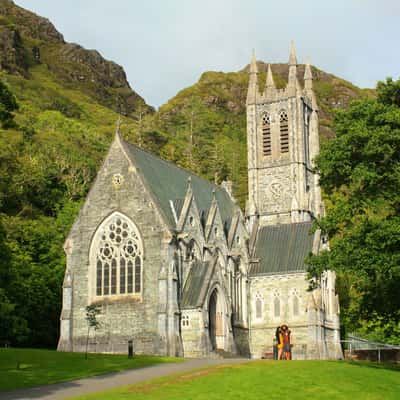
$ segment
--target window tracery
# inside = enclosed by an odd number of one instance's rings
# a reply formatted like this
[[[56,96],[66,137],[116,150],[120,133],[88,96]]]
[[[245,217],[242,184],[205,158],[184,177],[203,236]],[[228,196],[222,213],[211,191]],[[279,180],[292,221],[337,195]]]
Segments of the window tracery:
[[[136,228],[132,222],[120,213],[116,213],[105,220],[98,230],[94,239],[94,251],[96,268],[95,289],[96,296],[100,296],[137,294],[141,292],[142,288],[142,275],[143,253],[142,244]]]

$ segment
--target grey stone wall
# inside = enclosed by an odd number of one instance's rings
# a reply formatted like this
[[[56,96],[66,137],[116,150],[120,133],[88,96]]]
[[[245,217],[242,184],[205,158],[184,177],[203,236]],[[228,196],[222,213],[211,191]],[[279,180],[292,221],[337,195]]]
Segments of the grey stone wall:
[[[242,326],[237,325],[233,327],[233,335],[237,350],[238,354],[244,357],[250,357],[249,338],[249,329],[245,328]]]
[[[194,309],[192,310],[182,310],[182,316],[188,317],[188,326],[185,325],[181,326],[181,330],[184,352],[184,357],[194,358],[198,358],[206,356],[208,354],[210,346],[208,335],[208,331],[206,327],[202,310]]]
[[[251,306],[250,323],[250,349],[252,358],[261,358],[263,353],[272,351],[273,340],[275,336],[276,327],[284,324],[288,325],[292,333],[293,339],[296,344],[293,355],[302,358],[301,351],[303,345],[307,345],[308,341],[308,315],[306,311],[307,303],[307,292],[308,284],[304,273],[294,274],[264,276],[254,277],[250,278],[250,302]],[[294,291],[298,293],[299,311],[298,315],[294,315],[293,310],[293,303]],[[279,294],[280,308],[279,316],[275,316],[274,303],[275,294]],[[257,317],[256,303],[258,297],[262,302],[262,308],[261,317]]]
[[[113,144],[82,209],[69,235],[69,240],[72,247],[67,258],[67,269],[72,272],[73,281],[71,324],[72,328],[71,347],[73,351],[82,351],[86,342],[87,326],[85,318],[85,307],[93,303],[100,305],[101,312],[99,316],[100,328],[90,336],[97,344],[97,351],[109,351],[133,338],[135,351],[139,353],[164,353],[165,349],[160,343],[157,313],[159,304],[158,287],[158,277],[161,265],[168,261],[161,257],[164,237],[168,234],[153,202],[134,167],[129,163],[116,139]],[[89,263],[89,254],[91,242],[94,233],[103,220],[114,211],[118,211],[130,218],[136,225],[143,240],[144,253],[143,270],[143,287],[142,296],[132,295],[109,296],[102,299],[91,298],[88,292],[89,282],[94,276]],[[124,183],[118,188],[112,183],[114,174],[122,174]],[[60,350],[65,345],[60,342]]]

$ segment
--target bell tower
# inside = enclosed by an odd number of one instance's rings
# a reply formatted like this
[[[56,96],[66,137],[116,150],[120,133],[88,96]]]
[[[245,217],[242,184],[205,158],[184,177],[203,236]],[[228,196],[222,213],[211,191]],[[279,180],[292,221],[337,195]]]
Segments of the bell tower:
[[[290,51],[288,85],[282,89],[277,89],[274,82],[271,66],[268,67],[265,87],[260,91],[258,80],[258,69],[255,56],[253,51],[250,67],[248,92],[246,101],[247,117],[248,177],[249,197],[246,206],[246,214],[251,227],[256,219],[261,226],[309,221],[321,214],[321,197],[317,174],[313,172],[313,160],[319,152],[318,121],[318,109],[312,83],[313,79],[310,64],[305,65],[304,88],[301,87],[297,77],[297,61],[293,44]]]

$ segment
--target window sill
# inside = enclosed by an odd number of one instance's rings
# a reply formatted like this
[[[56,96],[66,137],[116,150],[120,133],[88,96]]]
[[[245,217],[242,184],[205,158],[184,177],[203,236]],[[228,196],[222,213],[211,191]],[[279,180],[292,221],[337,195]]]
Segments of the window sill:
[[[93,298],[90,303],[92,305],[96,305],[117,304],[138,303],[143,303],[142,294],[130,294],[128,295],[114,295],[98,297]]]

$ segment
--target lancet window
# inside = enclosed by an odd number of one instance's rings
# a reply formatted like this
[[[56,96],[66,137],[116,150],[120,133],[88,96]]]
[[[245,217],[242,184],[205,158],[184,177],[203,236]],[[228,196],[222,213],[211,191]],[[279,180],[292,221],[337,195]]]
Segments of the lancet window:
[[[265,114],[262,118],[262,143],[263,155],[266,156],[270,156],[272,153],[271,132],[271,118],[269,115]]]
[[[280,295],[278,291],[276,290],[275,289],[273,297],[274,313],[274,317],[280,317],[280,310],[281,306],[280,301]]]
[[[280,152],[283,153],[288,153],[289,151],[289,141],[288,120],[288,116],[286,111],[282,110],[279,115],[280,127]]]
[[[95,260],[95,295],[100,296],[123,295],[140,294],[142,290],[143,247],[137,230],[134,224],[126,217],[119,213],[114,213],[103,222],[96,233],[93,244],[93,252]]]
[[[259,294],[261,293],[257,293],[256,296],[255,307],[256,313],[256,319],[260,319],[262,318],[263,304],[263,300],[261,295]]]
[[[300,315],[299,314],[299,295],[297,289],[295,289],[293,290],[292,299],[293,315],[296,316]]]

